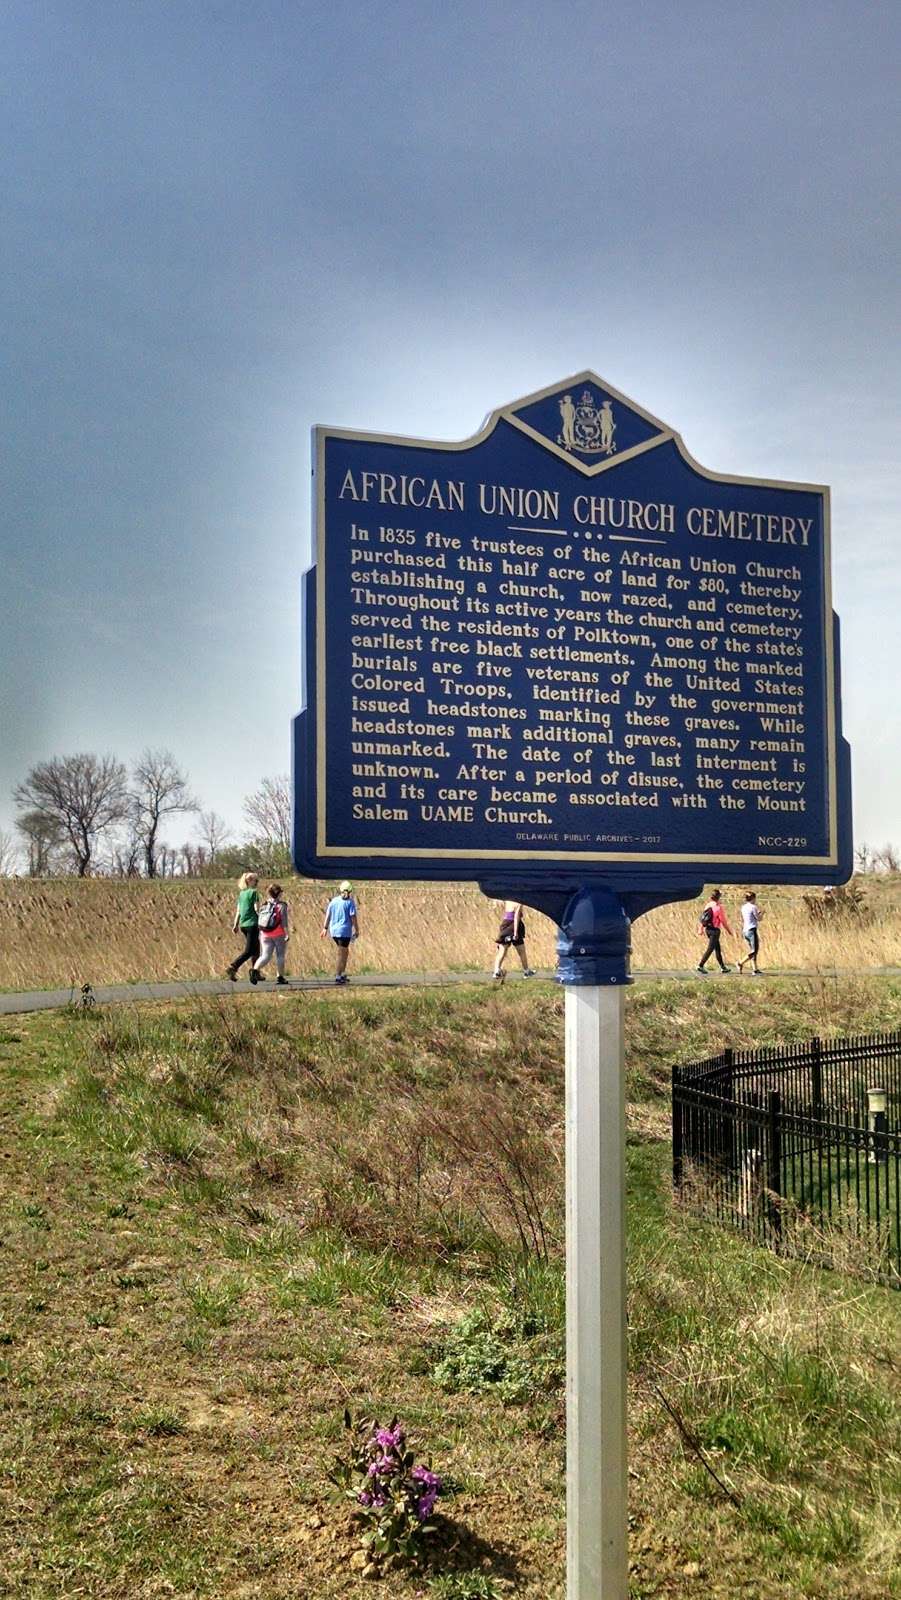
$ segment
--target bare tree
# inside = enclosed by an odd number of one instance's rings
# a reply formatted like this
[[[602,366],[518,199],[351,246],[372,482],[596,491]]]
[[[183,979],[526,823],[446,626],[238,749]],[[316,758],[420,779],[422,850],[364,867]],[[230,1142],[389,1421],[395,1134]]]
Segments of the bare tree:
[[[197,831],[201,837],[199,842],[186,841],[181,847],[179,871],[182,875],[195,878],[211,876],[218,871],[218,855],[226,847],[230,831],[224,819],[213,810],[200,812],[197,821]]]
[[[158,867],[159,829],[164,816],[179,812],[195,811],[199,804],[189,792],[187,779],[172,753],[167,750],[144,750],[134,769],[134,825],[143,852],[145,873],[149,879],[157,876]]]
[[[58,821],[37,808],[18,815],[16,826],[23,838],[27,856],[27,872],[30,877],[41,877],[50,874],[58,862],[63,835]]]
[[[35,810],[57,829],[71,847],[78,877],[88,875],[98,841],[108,829],[128,819],[131,805],[125,766],[110,756],[101,758],[88,752],[54,759],[33,767],[26,780],[14,789],[14,799],[28,814]],[[24,818],[20,817],[18,825],[23,826]]]
[[[864,874],[874,870],[874,852],[866,842],[862,842],[855,850],[854,854],[857,870]]]
[[[896,873],[901,871],[901,854],[893,844],[887,843],[874,853],[874,861],[877,868],[888,873]]]
[[[135,878],[140,876],[141,862],[143,851],[142,841],[133,820],[128,829],[109,853],[109,857],[106,864],[110,875],[125,878]]]
[[[200,812],[198,819],[198,832],[208,858],[214,858],[226,842],[229,836],[228,826],[224,819],[213,810]]]
[[[264,779],[256,792],[244,801],[243,811],[256,837],[271,845],[278,845],[287,852],[291,843],[291,797],[290,780],[286,774],[277,777]]]
[[[0,829],[0,876],[8,877],[13,875],[19,860],[19,848],[12,834],[5,830]]]
[[[181,846],[181,857],[182,863],[180,875],[192,878],[204,876],[207,870],[208,862],[208,852],[203,844],[187,842]]]
[[[179,868],[181,864],[179,851],[165,843],[160,843],[158,847],[158,869],[156,875],[162,878],[173,878],[179,875]]]

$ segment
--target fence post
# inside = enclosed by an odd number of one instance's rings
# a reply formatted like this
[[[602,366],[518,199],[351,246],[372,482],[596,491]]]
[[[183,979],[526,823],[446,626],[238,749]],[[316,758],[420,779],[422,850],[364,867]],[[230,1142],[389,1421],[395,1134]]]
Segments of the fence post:
[[[795,1251],[794,1211],[826,1221],[837,1207],[854,1206],[860,1236],[872,1225],[879,1280],[896,1284],[901,1266],[901,1139],[894,1123],[901,1086],[895,1064],[901,1057],[901,1033],[887,1037],[841,1041],[834,1045],[817,1038],[795,1046],[734,1054],[729,1047],[704,1061],[672,1069],[673,1113],[672,1173],[675,1199],[694,1200],[711,1212],[711,1193],[716,1199],[716,1220],[732,1220],[746,1233],[779,1254]],[[850,1117],[852,1085],[865,1107],[863,1116]],[[695,1164],[707,1183],[693,1197],[691,1187]],[[733,1167],[730,1173],[726,1166],[730,1129]],[[865,1073],[877,1080],[864,1090]]]
[[[816,1037],[811,1042],[811,1090],[812,1114],[815,1120],[822,1120],[823,1101],[822,1084],[822,1049],[820,1037]]]
[[[734,1166],[735,1092],[734,1088],[733,1049],[727,1046],[723,1052],[724,1073],[723,1078],[722,1100],[723,1104],[719,1121],[719,1152],[726,1170],[731,1174]]]
[[[771,1204],[771,1219],[774,1232],[777,1238],[781,1237],[782,1226],[781,1207],[782,1188],[781,1177],[781,1094],[777,1089],[768,1093],[768,1142],[767,1187],[772,1197]]]
[[[672,1070],[672,1178],[674,1189],[679,1193],[681,1192],[683,1173],[683,1106],[681,1098],[681,1073],[679,1068],[674,1066]]]

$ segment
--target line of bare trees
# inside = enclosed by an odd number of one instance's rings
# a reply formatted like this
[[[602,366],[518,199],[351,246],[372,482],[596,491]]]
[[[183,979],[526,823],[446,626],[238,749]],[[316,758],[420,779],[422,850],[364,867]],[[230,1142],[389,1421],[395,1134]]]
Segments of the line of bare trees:
[[[889,843],[875,849],[864,842],[855,848],[855,869],[861,873],[898,873],[901,869],[901,850]]]
[[[31,877],[75,874],[149,878],[230,874],[251,863],[262,871],[286,871],[290,863],[291,798],[288,776],[268,777],[243,801],[245,836],[235,840],[222,816],[204,808],[191,791],[188,777],[171,751],[147,748],[130,769],[113,757],[85,753],[56,757],[34,766],[12,793],[18,809],[14,835],[0,829],[0,877],[22,870]],[[177,817],[194,819],[194,838],[175,847],[163,837],[168,822]]]

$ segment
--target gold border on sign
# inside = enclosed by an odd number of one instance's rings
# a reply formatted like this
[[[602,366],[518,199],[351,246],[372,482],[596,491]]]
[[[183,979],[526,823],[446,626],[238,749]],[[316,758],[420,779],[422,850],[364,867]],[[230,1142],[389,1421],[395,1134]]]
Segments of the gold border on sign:
[[[490,412],[481,428],[467,440],[452,442],[327,427],[315,427],[316,514],[313,557],[317,569],[316,728],[317,856],[336,857],[383,859],[494,860],[530,861],[534,866],[546,861],[668,864],[836,866],[838,862],[835,673],[831,587],[831,532],[830,491],[827,485],[716,473],[706,468],[691,455],[678,433],[588,369]],[[397,445],[450,453],[469,450],[489,437],[504,419],[585,476],[595,476],[671,440],[690,468],[709,481],[816,494],[822,497],[824,666],[826,711],[827,809],[830,854],[817,856],[754,855],[510,849],[460,849],[342,846],[327,843],[326,713],[325,494],[325,443],[330,438]],[[587,467],[513,415],[514,411],[581,382],[590,382],[627,406],[660,431],[658,435],[608,461]]]

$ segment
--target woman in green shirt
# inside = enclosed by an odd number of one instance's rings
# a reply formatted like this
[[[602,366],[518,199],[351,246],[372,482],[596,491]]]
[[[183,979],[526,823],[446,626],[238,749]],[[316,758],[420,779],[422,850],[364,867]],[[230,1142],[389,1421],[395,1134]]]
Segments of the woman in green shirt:
[[[244,951],[226,968],[226,976],[232,981],[236,980],[237,971],[246,960],[252,962],[249,975],[251,984],[261,981],[253,966],[260,953],[260,941],[258,925],[259,898],[257,893],[258,875],[252,872],[244,872],[239,880],[239,888],[232,931],[243,933],[245,940]]]

